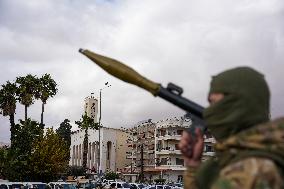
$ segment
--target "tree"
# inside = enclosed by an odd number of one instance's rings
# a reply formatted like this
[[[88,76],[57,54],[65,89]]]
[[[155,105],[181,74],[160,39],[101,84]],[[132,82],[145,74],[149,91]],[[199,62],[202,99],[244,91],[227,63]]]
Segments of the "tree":
[[[67,157],[69,156],[69,150],[67,150],[66,145],[63,139],[50,128],[48,128],[46,133],[44,137],[34,143],[33,151],[29,159],[29,165],[31,173],[33,173],[29,176],[33,179],[30,180],[37,181],[49,182],[58,178],[67,171],[68,163]]]
[[[25,120],[27,120],[27,108],[34,103],[34,97],[36,93],[36,88],[38,87],[39,83],[39,79],[35,78],[37,77],[30,74],[26,75],[28,76],[22,77],[17,77],[16,82],[19,86],[18,87],[17,94],[19,98],[19,102],[23,105],[25,106]]]
[[[15,124],[14,117],[16,109],[17,95],[16,97],[17,87],[15,83],[10,83],[8,80],[7,82],[4,86],[3,84],[2,87],[0,90],[0,108],[2,111],[3,116],[9,116],[10,120],[10,124],[11,138],[10,136],[11,144],[11,148],[15,147],[14,146],[14,140]]]
[[[98,124],[94,122],[94,120],[92,118],[88,117],[86,113],[83,115],[82,116],[82,121],[80,118],[80,120],[75,122],[78,126],[80,129],[85,130],[84,140],[83,145],[83,160],[82,165],[84,168],[88,168],[86,167],[87,163],[87,159],[88,147],[88,129],[98,129]]]
[[[50,74],[44,74],[40,79],[39,77],[38,82],[36,86],[35,93],[35,97],[36,99],[40,99],[42,102],[41,119],[41,123],[40,123],[42,128],[44,128],[43,119],[44,107],[46,103],[49,98],[55,96],[58,90],[57,87],[57,83],[51,78]]]
[[[29,181],[32,174],[30,170],[29,164],[29,159],[33,151],[33,145],[35,141],[40,140],[43,136],[43,130],[40,128],[39,123],[30,119],[27,119],[27,121],[19,120],[20,122],[18,125],[17,123],[15,127],[14,144],[14,148],[10,148],[8,151],[7,160],[7,162],[4,169],[5,171],[5,175],[9,180],[10,181]]]
[[[17,148],[21,156],[22,155],[28,156],[31,153],[33,145],[33,142],[39,140],[43,135],[43,131],[40,127],[40,126],[39,122],[32,120],[29,118],[25,121],[20,119],[19,122],[21,123],[17,124],[16,123],[15,138],[15,148]]]
[[[119,174],[118,174],[114,172],[108,172],[104,174],[104,179],[108,180],[112,180],[119,179]]]
[[[84,176],[86,175],[85,168],[81,166],[69,166],[68,168],[67,175],[78,176]]]
[[[63,138],[66,143],[67,149],[70,151],[71,139],[71,129],[72,127],[70,123],[70,120],[66,119],[60,124],[59,128],[56,131],[57,134],[62,138]],[[70,153],[69,154],[68,161],[70,158]]]
[[[159,178],[158,179],[154,179],[154,182],[157,184],[164,184],[166,180],[167,179]]]
[[[2,177],[2,179],[6,177],[5,165],[8,163],[8,149],[5,145],[4,147],[0,147],[0,180]]]

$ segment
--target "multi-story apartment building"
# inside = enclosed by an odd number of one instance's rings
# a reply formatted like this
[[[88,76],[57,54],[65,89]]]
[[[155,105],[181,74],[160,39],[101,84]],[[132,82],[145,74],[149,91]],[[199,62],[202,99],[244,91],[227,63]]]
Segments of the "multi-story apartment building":
[[[158,178],[163,178],[170,182],[180,182],[183,178],[183,173],[186,168],[184,162],[182,155],[178,147],[179,142],[182,136],[182,132],[192,126],[192,119],[187,115],[182,117],[163,120],[153,123],[151,119],[139,122],[132,128],[127,131],[131,133],[131,137],[128,138],[127,143],[132,149],[127,153],[127,157],[132,160],[132,164],[128,165],[123,171],[126,180],[130,181],[141,180],[142,175],[146,181],[151,182]],[[214,155],[213,146],[215,140],[209,135],[205,135],[205,141],[203,157],[202,159],[205,160]]]
[[[137,157],[136,158],[136,164],[138,168],[139,166],[140,172],[140,173],[143,172],[145,178],[147,178],[147,175],[151,175],[154,170],[155,166],[155,123],[153,123],[151,119],[150,119],[138,123],[136,126],[137,130],[137,140],[136,145],[137,143],[136,153]]]
[[[185,169],[184,162],[182,155],[178,147],[179,142],[181,138],[183,131],[191,126],[191,120],[182,116],[181,118],[176,118],[163,120],[156,122],[156,138],[155,136],[156,150],[155,157],[156,161],[155,168],[161,171],[162,177],[168,181],[178,182],[182,181],[182,176]]]

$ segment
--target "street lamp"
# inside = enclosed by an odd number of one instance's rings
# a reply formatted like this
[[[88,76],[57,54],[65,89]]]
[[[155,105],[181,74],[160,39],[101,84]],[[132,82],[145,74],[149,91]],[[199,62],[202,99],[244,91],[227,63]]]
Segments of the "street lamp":
[[[99,141],[98,149],[99,147],[98,154],[98,159],[99,159],[98,163],[99,173],[98,171],[99,175],[99,180],[101,176],[101,155],[100,157],[101,151],[100,153],[101,149],[101,139],[100,141],[101,135],[101,119],[102,115],[101,117],[102,113],[101,108],[102,90],[106,89],[107,88],[112,86],[107,82],[105,84],[105,87],[100,89],[99,92],[100,90],[99,95],[100,93],[99,100],[100,98],[99,103],[99,111],[100,109],[99,116],[99,120],[98,124],[99,128],[98,126],[99,134],[99,139],[98,143]]]

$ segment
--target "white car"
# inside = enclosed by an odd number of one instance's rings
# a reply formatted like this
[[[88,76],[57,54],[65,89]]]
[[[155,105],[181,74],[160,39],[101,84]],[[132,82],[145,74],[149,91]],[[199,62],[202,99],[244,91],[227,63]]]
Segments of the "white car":
[[[172,189],[172,187],[168,185],[154,185],[147,187],[147,189]]]
[[[183,185],[180,183],[175,183],[171,185],[173,189],[183,189]]]
[[[71,183],[63,182],[51,182],[47,184],[49,185],[51,189],[76,189],[75,185]]]

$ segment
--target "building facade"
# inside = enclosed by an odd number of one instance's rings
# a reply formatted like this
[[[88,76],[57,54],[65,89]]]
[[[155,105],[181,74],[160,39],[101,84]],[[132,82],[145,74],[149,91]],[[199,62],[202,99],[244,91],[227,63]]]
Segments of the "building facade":
[[[89,129],[87,163],[87,167],[91,172],[98,173],[100,169],[103,173],[109,171],[117,172],[123,175],[125,180],[130,182],[141,181],[150,183],[154,183],[155,179],[161,178],[166,180],[166,182],[183,182],[183,173],[186,169],[183,157],[178,147],[183,131],[188,129],[193,126],[200,126],[200,123],[196,121],[188,115],[162,120],[154,122],[150,119],[139,122],[129,129],[118,129],[102,127],[98,130]],[[84,131],[78,130],[71,135],[71,152],[70,165],[77,166],[82,166],[83,156],[83,149]],[[85,99],[84,110],[86,114],[97,122],[98,118],[98,100],[91,96]],[[215,142],[214,138],[206,133],[205,138],[204,151],[202,159],[204,161],[214,155],[213,146]]]
[[[84,103],[85,101],[84,106],[84,111],[87,115],[89,117],[93,119],[96,124],[98,120],[98,100],[94,97],[91,95],[90,97],[86,97]]]
[[[174,117],[176,118],[158,121],[156,125],[156,135],[155,139],[156,147],[155,154],[156,164],[155,168],[160,170],[161,176],[169,182],[181,182],[183,177],[183,173],[185,169],[184,160],[182,156],[181,152],[178,147],[179,142],[181,138],[183,131],[191,126],[191,120],[187,118],[183,117],[178,118]]]
[[[178,147],[179,141],[181,140],[182,132],[188,129],[193,125],[192,121],[193,120],[186,116],[181,116],[183,117],[161,120],[153,123],[151,119],[139,122],[132,128],[127,130],[131,134],[127,141],[128,146],[132,148],[127,153],[127,158],[131,160],[132,163],[124,168],[122,172],[128,182],[132,182],[137,180],[141,181],[141,177],[143,177],[143,181],[153,183],[155,179],[161,178],[166,180],[168,182],[183,182],[183,173],[186,169],[183,157]],[[204,151],[202,159],[204,161],[214,155],[213,145],[216,141],[209,135],[204,135],[205,140]]]
[[[115,172],[121,169],[130,163],[130,160],[126,158],[126,152],[130,150],[125,141],[126,141],[130,134],[125,132],[120,129],[101,127],[100,130],[90,129],[88,131],[89,136],[88,139],[87,167],[91,171],[89,172],[98,173],[100,169],[103,173],[109,171],[113,171]],[[71,156],[69,164],[73,166],[82,166],[83,158],[83,146],[84,136],[85,132],[81,130],[76,130],[71,136],[71,145],[70,154]],[[84,112],[90,117],[97,123],[98,117],[98,100],[92,96],[85,98],[84,105]]]
[[[132,161],[126,158],[126,153],[130,148],[126,143],[129,134],[122,130],[110,128],[103,127],[101,128],[100,147],[99,146],[99,131],[92,129],[88,130],[89,136],[88,140],[89,144],[88,144],[87,167],[91,172],[98,173],[98,170],[102,170],[103,173],[109,171],[113,171],[115,172],[123,168],[127,165]],[[69,164],[73,166],[82,166],[83,156],[83,149],[84,131],[78,130],[71,135],[71,156]],[[99,156],[99,148],[100,150],[100,159]],[[98,168],[100,164],[100,169]]]

